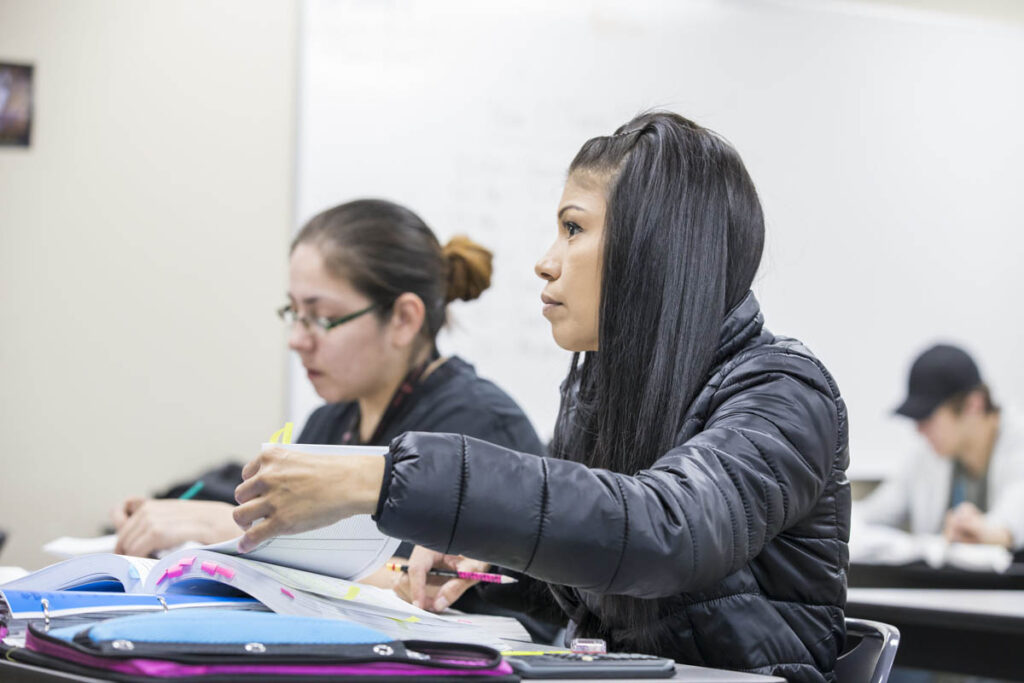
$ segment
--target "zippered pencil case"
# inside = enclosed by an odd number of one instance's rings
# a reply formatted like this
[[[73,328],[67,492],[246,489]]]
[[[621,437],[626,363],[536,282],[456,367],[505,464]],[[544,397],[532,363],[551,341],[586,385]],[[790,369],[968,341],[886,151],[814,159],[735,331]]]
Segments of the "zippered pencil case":
[[[109,619],[88,626],[48,629],[32,623],[28,630],[25,648],[6,653],[12,660],[113,680],[142,680],[224,681],[245,678],[273,681],[341,680],[356,681],[408,680],[412,676],[429,681],[515,681],[519,680],[497,650],[480,645],[416,641],[398,641],[378,631],[351,622],[256,612],[193,609],[185,611],[158,613]]]

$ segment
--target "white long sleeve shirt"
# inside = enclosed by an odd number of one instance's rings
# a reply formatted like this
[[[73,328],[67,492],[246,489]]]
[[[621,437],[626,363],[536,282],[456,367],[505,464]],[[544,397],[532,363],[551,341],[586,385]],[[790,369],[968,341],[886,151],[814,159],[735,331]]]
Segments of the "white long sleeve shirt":
[[[853,513],[858,522],[898,527],[907,526],[912,534],[940,534],[950,498],[953,475],[953,460],[938,456],[925,446],[906,461],[899,472],[885,481],[867,498],[854,504]],[[1004,408],[1001,412],[999,429],[987,473],[987,519],[990,523],[1007,528],[1012,535],[1014,549],[1024,548],[1024,416]]]

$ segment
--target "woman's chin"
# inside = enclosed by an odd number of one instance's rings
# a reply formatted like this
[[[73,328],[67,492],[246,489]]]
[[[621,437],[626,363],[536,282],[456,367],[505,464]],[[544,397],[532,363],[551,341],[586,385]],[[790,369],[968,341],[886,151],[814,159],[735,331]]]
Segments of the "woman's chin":
[[[339,388],[323,381],[318,382],[314,381],[313,386],[319,397],[328,403],[334,403],[350,402],[355,399],[347,395],[347,393]]]
[[[572,352],[582,352],[597,351],[597,346],[596,340],[583,339],[578,336],[567,332],[556,325],[552,325],[552,336],[557,345],[565,350]]]

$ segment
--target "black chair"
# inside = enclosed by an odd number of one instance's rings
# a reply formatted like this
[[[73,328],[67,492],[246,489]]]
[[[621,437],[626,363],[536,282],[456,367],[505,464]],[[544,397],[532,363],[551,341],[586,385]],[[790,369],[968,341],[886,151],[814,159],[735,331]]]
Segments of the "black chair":
[[[837,683],[886,683],[894,661],[900,638],[899,631],[893,626],[880,622],[858,619],[846,618],[847,636],[847,648],[838,658],[835,669]]]

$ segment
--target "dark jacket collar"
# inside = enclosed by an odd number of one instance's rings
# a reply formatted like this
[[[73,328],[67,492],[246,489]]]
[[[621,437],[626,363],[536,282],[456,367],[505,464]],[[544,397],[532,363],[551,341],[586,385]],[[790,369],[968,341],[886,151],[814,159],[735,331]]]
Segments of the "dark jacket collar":
[[[763,327],[763,316],[758,302],[752,291],[748,293],[733,309],[728,312],[722,325],[714,365],[718,365],[734,355],[754,338],[759,335]]]

